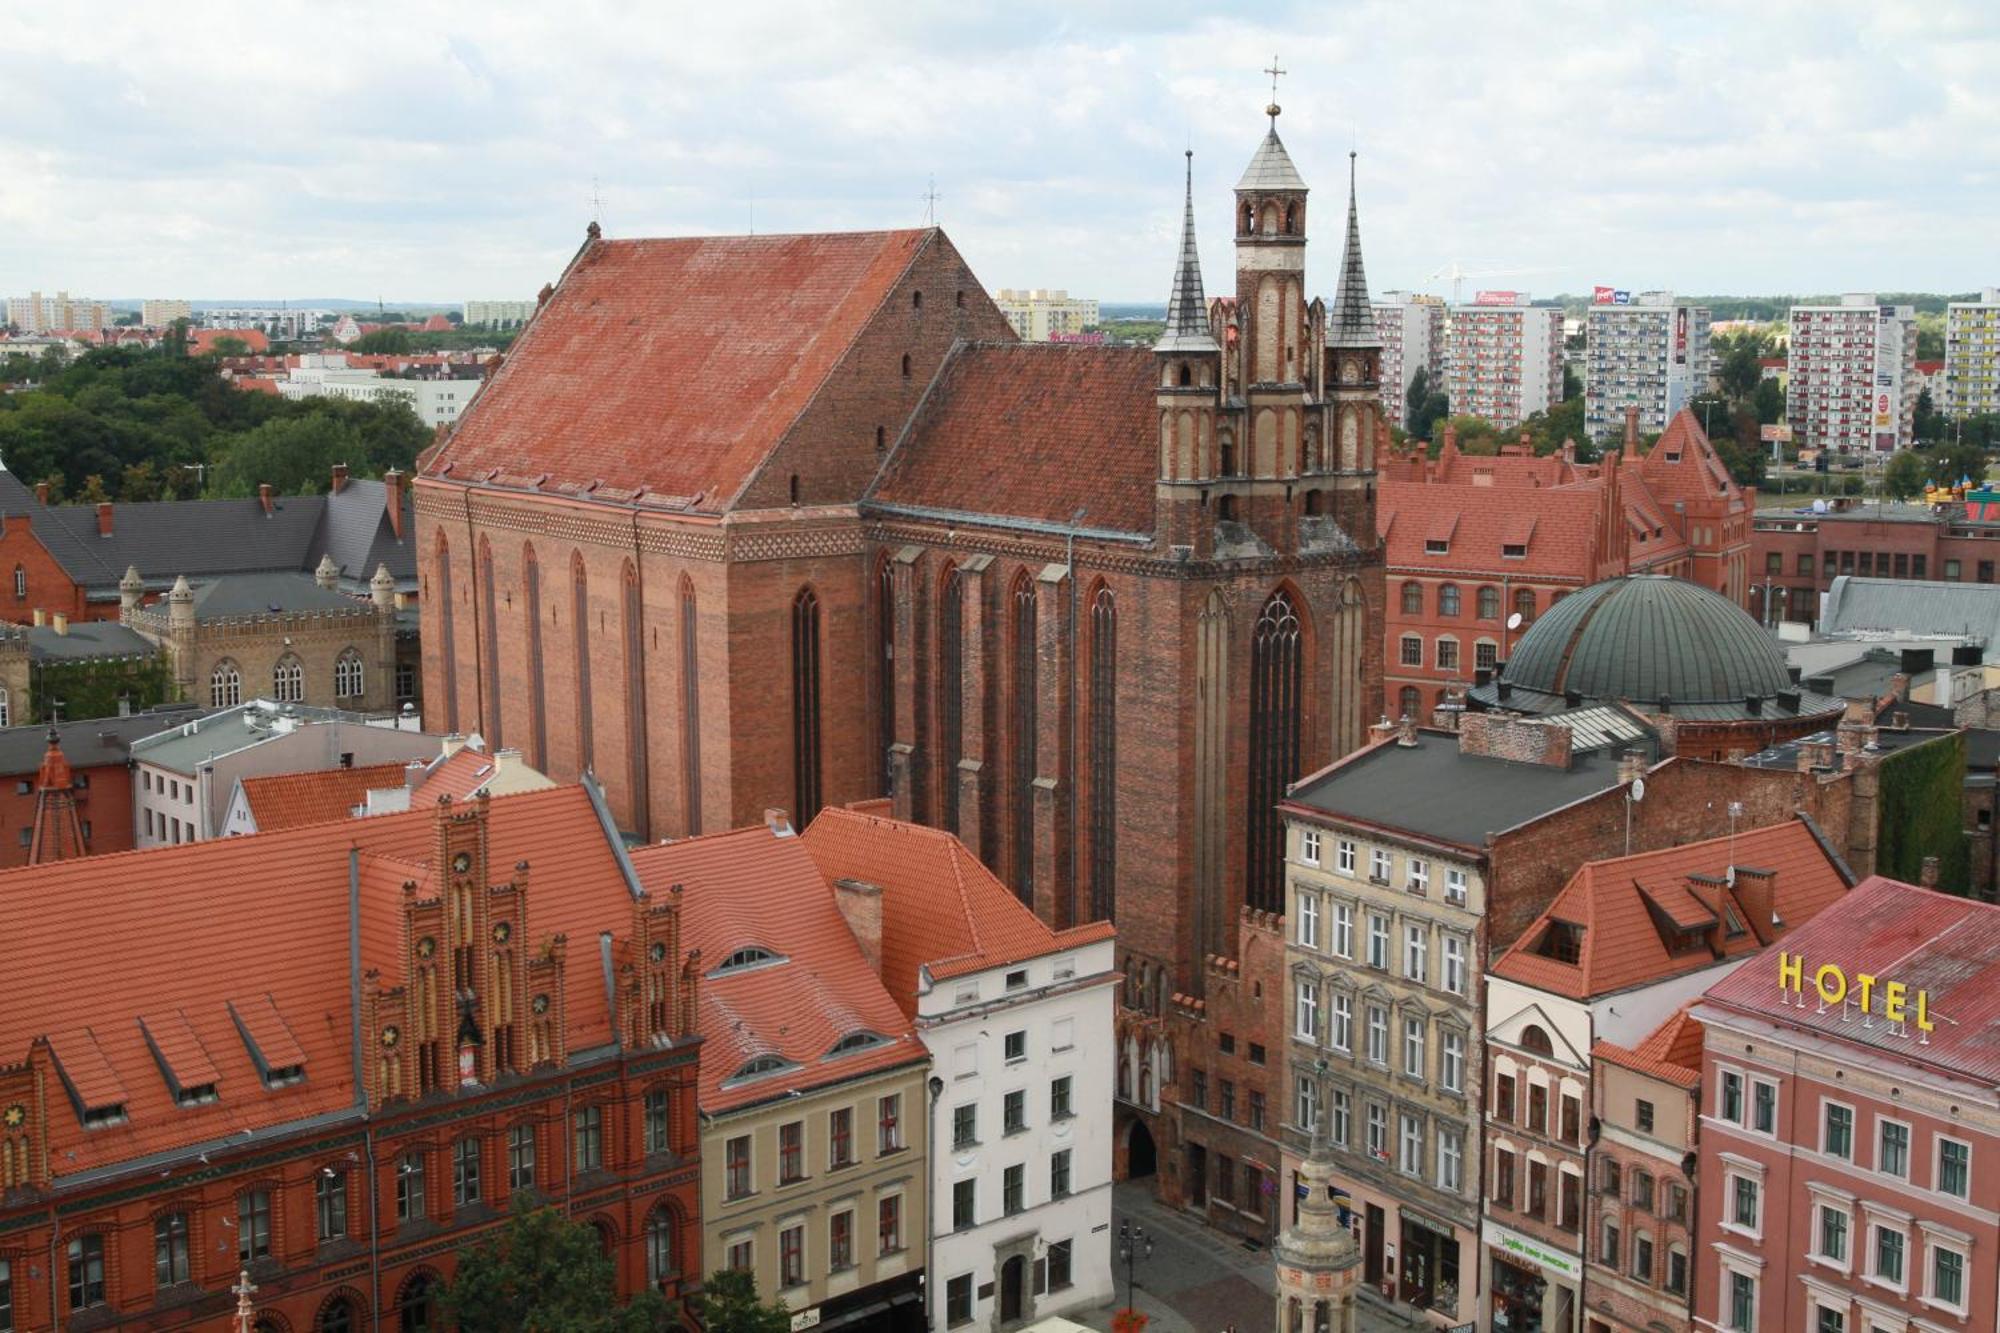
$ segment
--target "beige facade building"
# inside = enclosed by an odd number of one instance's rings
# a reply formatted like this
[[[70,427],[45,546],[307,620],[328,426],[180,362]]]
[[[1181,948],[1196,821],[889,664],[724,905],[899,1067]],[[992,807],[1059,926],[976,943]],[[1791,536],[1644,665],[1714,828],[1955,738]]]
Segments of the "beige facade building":
[[[94,331],[111,326],[112,315],[109,307],[102,301],[71,297],[65,290],[48,297],[37,291],[23,298],[9,298],[6,303],[7,321],[22,333],[39,334],[54,332]]]
[[[179,320],[192,320],[193,313],[190,301],[174,299],[148,299],[141,303],[141,325],[150,328],[164,328]]]
[[[1099,324],[1099,303],[1094,299],[1069,297],[1064,289],[1000,289],[994,296],[995,303],[1019,336],[1027,341],[1042,342],[1056,340],[1055,335],[1079,334]]]

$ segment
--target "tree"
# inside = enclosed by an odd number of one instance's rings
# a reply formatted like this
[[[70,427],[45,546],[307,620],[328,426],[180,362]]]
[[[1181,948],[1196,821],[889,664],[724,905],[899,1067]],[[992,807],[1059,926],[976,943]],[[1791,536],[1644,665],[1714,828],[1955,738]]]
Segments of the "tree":
[[[1963,479],[1967,479],[1976,484],[1983,482],[1986,476],[1987,458],[1984,449],[1972,444],[1951,444],[1940,443],[1918,453],[1932,480],[1939,486],[1953,486]]]
[[[788,1333],[791,1315],[783,1302],[775,1298],[767,1302],[759,1301],[754,1274],[739,1270],[718,1270],[709,1277],[696,1303],[707,1333]]]
[[[211,491],[220,496],[255,496],[260,484],[270,484],[280,494],[305,494],[324,488],[333,465],[361,455],[362,449],[359,433],[330,413],[316,412],[303,417],[273,419],[232,440],[211,474]]]
[[[1927,386],[1919,392],[1915,406],[1913,420],[1913,436],[1919,442],[1942,439],[1947,435],[1946,423],[1942,415],[1936,409],[1930,390]]]
[[[1777,424],[1784,419],[1786,404],[1785,393],[1776,379],[1760,379],[1751,399],[1751,404],[1759,425]]]
[[[521,1333],[648,1333],[670,1327],[667,1304],[656,1292],[646,1291],[624,1306],[618,1304],[613,1266],[592,1227],[567,1220],[552,1207],[518,1203],[506,1224],[460,1252],[457,1273],[441,1292],[440,1305],[460,1329],[512,1330]]]
[[[1914,451],[1902,450],[1892,455],[1884,469],[1883,480],[1884,491],[1894,500],[1909,500],[1920,493],[1927,479],[1928,469],[1924,459]]]
[[[244,356],[250,354],[250,347],[247,341],[238,336],[223,336],[215,340],[210,349],[216,355],[222,357]]]
[[[411,331],[403,328],[381,328],[365,334],[355,340],[349,347],[349,351],[364,354],[406,355],[412,351]]]
[[[1562,398],[1564,402],[1580,398],[1585,388],[1582,380],[1566,360],[1563,366],[1563,377]]]
[[[1406,429],[1409,436],[1419,440],[1429,440],[1436,423],[1448,415],[1448,400],[1445,394],[1433,387],[1427,369],[1420,367],[1415,373],[1406,395]]]

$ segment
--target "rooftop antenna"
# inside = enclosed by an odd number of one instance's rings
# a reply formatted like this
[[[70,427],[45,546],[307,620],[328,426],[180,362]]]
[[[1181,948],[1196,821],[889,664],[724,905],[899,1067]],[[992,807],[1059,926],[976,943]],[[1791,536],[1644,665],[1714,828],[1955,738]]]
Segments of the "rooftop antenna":
[[[926,192],[922,197],[926,203],[925,223],[926,227],[936,227],[936,205],[941,196],[936,189],[934,175],[930,177]]]
[[[593,173],[592,182],[591,209],[592,220],[602,228],[602,218],[601,195],[598,176]]]

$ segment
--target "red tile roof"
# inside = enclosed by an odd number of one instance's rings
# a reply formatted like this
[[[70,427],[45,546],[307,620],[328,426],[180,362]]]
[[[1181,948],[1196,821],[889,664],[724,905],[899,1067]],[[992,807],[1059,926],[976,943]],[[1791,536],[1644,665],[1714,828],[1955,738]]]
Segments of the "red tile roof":
[[[758,827],[636,849],[631,859],[643,885],[657,900],[682,885],[682,944],[700,951],[700,1108],[712,1114],[929,1058],[908,1020],[894,1003],[846,925],[832,891],[799,837]],[[747,1063],[767,1055],[786,1062],[782,1072],[737,1079]],[[777,961],[725,968],[732,955],[753,947],[776,955]],[[884,1040],[836,1055],[835,1043],[866,1033]]]
[[[1081,506],[1086,527],[1150,533],[1154,527],[1157,461],[1154,357],[1149,349],[1048,343],[961,344],[949,356],[870,495],[885,503],[1067,523]]]
[[[1577,488],[1490,490],[1474,486],[1385,480],[1378,485],[1377,524],[1386,545],[1386,564],[1396,570],[1480,571],[1504,569],[1521,578],[1595,580],[1592,562],[1601,504],[1595,489]],[[1514,542],[1531,523],[1525,558],[1503,558],[1503,545]],[[1446,539],[1449,548],[1442,555],[1427,552],[1426,542]]]
[[[1657,1029],[1631,1049],[1602,1039],[1595,1043],[1591,1052],[1593,1060],[1603,1060],[1685,1088],[1693,1088],[1699,1082],[1704,1036],[1702,1025],[1690,1015],[1694,1001],[1683,1005]]]
[[[1722,879],[1732,863],[1741,869],[1773,872],[1774,913],[1782,923],[1778,935],[1795,931],[1847,895],[1847,878],[1811,827],[1801,819],[1711,840],[1587,863],[1576,872],[1547,909],[1491,967],[1492,974],[1575,999],[1590,999],[1714,966],[1720,959],[1707,947],[1678,954],[1670,952],[1658,917],[1682,930],[1714,923],[1715,915],[1689,887],[1690,876]],[[1539,953],[1537,948],[1557,923],[1582,930],[1579,958],[1573,964]],[[1722,941],[1721,958],[1749,955],[1763,946],[1753,929]],[[1735,889],[1714,885],[1745,925],[1752,919],[1744,898],[1747,880],[1740,875]]]
[[[191,353],[200,354],[214,351],[218,343],[226,339],[232,339],[243,344],[248,353],[257,354],[268,352],[270,346],[268,337],[260,330],[252,328],[235,329],[196,329],[189,332],[189,349]]]
[[[49,1156],[59,1177],[350,1108],[354,1103],[349,928],[350,848],[359,849],[363,967],[393,985],[400,973],[403,880],[426,879],[437,838],[433,812],[423,811],[0,871],[0,932],[9,966],[7,1002],[0,1006],[0,1063],[18,1063],[45,1039],[85,1105],[123,1102],[127,1122],[85,1131],[60,1079],[49,1086]],[[596,806],[582,787],[570,786],[493,800],[489,808],[491,865],[532,861],[527,916],[534,940],[594,941],[602,932],[631,933],[635,898]],[[594,957],[573,953],[566,1006],[568,1048],[580,1051],[612,1040],[610,1015]],[[146,1040],[159,1038],[181,1081],[213,1073],[218,1098],[205,1104],[178,1106]],[[307,1067],[303,1083],[265,1090],[237,1022],[267,1056],[283,1051]]]
[[[464,800],[477,793],[494,775],[496,768],[493,756],[467,743],[443,761],[434,764],[413,790],[413,802],[428,806],[447,796],[454,800]]]
[[[406,782],[405,766],[397,762],[375,765],[242,778],[243,793],[259,832],[268,833],[299,826],[349,818],[357,806],[364,805],[367,791],[402,786]]]
[[[881,887],[883,914],[882,977],[898,1004],[914,1015],[921,971],[935,980],[1001,967],[1115,937],[1110,922],[1096,922],[1057,932],[1046,925],[953,836],[943,831],[855,811],[824,807],[804,834],[803,842],[828,880],[850,879]]]
[[[517,484],[580,491],[599,481],[615,491],[648,490],[653,496],[713,511],[725,509],[814,397],[892,288],[937,232],[914,231],[593,241],[579,254],[446,442],[427,462],[426,474],[474,484],[496,472]]]
[[[1706,507],[1724,501],[1732,512],[1745,508],[1748,499],[1731,477],[1692,410],[1684,408],[1671,419],[1666,430],[1645,457],[1639,471],[1656,498],[1668,506],[1677,501],[1697,501]]]
[[[1804,959],[1804,1003],[1780,1003],[1779,949],[1769,949],[1705,992],[1703,1003],[1812,1033],[1816,1039],[1870,1048],[1877,1054],[2000,1088],[2000,905],[1985,904],[1877,876],[1860,883],[1843,901],[1785,939],[1782,951]],[[1927,1012],[1935,1030],[1923,1035],[1910,1021],[1906,1035],[1884,1020],[1885,987],[1876,986],[1869,1002],[1876,1021],[1863,1024],[1852,1006],[1860,1000],[1855,978],[1864,973],[1905,984],[1913,1019],[1917,992],[1927,992]],[[1814,973],[1821,964],[1836,964],[1849,980],[1849,1005],[1820,1006],[1814,990]]]

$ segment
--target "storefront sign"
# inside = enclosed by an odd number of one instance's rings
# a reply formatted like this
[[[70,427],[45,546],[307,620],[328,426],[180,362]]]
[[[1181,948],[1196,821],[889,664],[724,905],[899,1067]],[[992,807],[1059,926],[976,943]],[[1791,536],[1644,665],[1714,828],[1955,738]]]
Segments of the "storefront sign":
[[[1577,1257],[1553,1249],[1531,1238],[1494,1223],[1489,1219],[1484,1223],[1483,1240],[1488,1246],[1511,1260],[1525,1260],[1552,1275],[1574,1281],[1580,1276],[1580,1262]]]
[[[815,1307],[792,1314],[790,1321],[790,1328],[793,1333],[800,1333],[805,1330],[817,1327],[821,1321],[821,1313],[819,1307]]]
[[[1852,993],[1863,1012],[1872,1012],[1872,1003],[1877,987],[1882,991],[1882,1016],[1891,1023],[1913,1023],[1922,1032],[1934,1031],[1934,1025],[1928,1015],[1928,992],[1921,989],[1912,992],[1905,982],[1880,979],[1869,973],[1856,973],[1851,980],[1840,966],[1829,963],[1817,966],[1811,973],[1811,983],[1821,1002],[1830,1006],[1842,1006]],[[1806,962],[1803,955],[1780,951],[1778,965],[1778,978],[1780,989],[1802,997],[1807,978]]]

